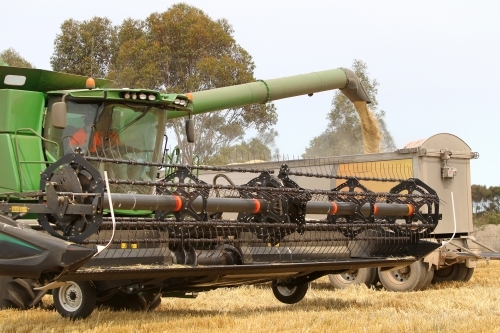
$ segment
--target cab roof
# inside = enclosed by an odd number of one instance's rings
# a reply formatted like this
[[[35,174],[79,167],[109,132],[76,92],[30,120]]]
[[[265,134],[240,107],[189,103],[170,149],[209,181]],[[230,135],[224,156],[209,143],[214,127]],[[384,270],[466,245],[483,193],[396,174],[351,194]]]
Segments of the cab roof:
[[[86,76],[76,75],[39,69],[23,68],[0,65],[0,89],[11,89],[33,91],[41,92],[45,93],[49,91],[59,90],[84,89],[87,78]],[[110,88],[115,86],[115,82],[111,80],[101,79],[95,79],[96,87],[101,88]]]

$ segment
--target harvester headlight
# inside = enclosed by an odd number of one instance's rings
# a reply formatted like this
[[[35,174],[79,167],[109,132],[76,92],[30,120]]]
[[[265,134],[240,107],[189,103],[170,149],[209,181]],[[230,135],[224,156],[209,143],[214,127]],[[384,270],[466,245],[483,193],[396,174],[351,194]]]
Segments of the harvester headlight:
[[[147,95],[145,93],[141,93],[140,95],[139,93],[139,99],[144,100],[148,99],[147,98]]]
[[[130,99],[131,98],[131,94],[128,92],[127,91],[124,95],[125,100],[126,99]]]
[[[181,100],[180,103],[180,105],[185,106],[187,105],[187,101],[185,100]]]
[[[180,104],[181,102],[182,101],[178,98],[177,97],[174,101],[174,104]]]
[[[148,97],[149,100],[152,101],[156,100],[156,96],[153,94],[149,94]]]
[[[132,94],[132,99],[135,99],[133,100],[137,99],[137,94],[135,93]]]

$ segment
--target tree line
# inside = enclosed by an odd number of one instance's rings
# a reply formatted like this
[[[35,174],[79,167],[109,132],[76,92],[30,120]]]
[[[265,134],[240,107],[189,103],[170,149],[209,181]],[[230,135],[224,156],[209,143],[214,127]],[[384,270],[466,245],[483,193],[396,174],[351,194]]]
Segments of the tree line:
[[[488,187],[484,185],[472,185],[471,190],[473,214],[474,225],[479,227],[488,224],[493,224],[497,225],[500,224],[500,186],[490,186]]]
[[[153,13],[143,20],[127,19],[115,26],[107,17],[97,17],[84,21],[69,19],[63,22],[54,41],[54,50],[50,62],[53,70],[74,74],[112,79],[121,87],[153,89],[169,93],[183,93],[251,82],[256,80],[254,76],[255,65],[250,54],[236,42],[231,24],[225,19],[213,20],[201,10],[183,3],[174,5],[162,13]],[[166,128],[172,132],[186,162],[191,161],[194,155],[198,155],[203,164],[223,164],[239,162],[243,159],[260,159],[271,160],[280,155],[274,139],[280,134],[274,129],[278,118],[277,111],[272,102],[195,116],[197,135],[195,145],[188,145],[185,138],[182,120],[172,120]],[[363,153],[362,133],[359,118],[351,103],[338,90],[334,95],[330,112],[327,116],[328,124],[324,132],[310,141],[303,156],[308,157]],[[377,80],[370,78],[366,64],[360,60],[354,60],[352,68],[360,78],[372,101],[371,107],[381,125],[383,138],[380,151],[395,150],[394,142],[384,123],[385,112],[377,109]],[[5,63],[19,67],[34,67],[12,48],[0,53],[0,57]],[[258,133],[253,137],[247,137],[247,132]]]
[[[486,212],[495,212],[500,213],[500,186],[491,186],[487,187],[484,185],[472,185],[471,188],[472,201],[473,205],[473,210],[475,214],[480,214]]]
[[[245,83],[255,81],[254,73],[255,65],[251,55],[235,41],[232,25],[225,19],[214,20],[199,9],[182,3],[174,5],[162,13],[153,13],[143,20],[126,19],[119,25],[115,25],[106,17],[97,17],[84,21],[69,19],[63,22],[54,41],[54,49],[50,62],[53,70],[81,75],[112,79],[121,87],[152,89],[170,93],[189,92]],[[251,160],[274,160],[280,155],[275,143],[278,133],[274,128],[278,118],[277,110],[272,103],[268,103],[200,115],[195,118],[197,137],[194,145],[188,145],[184,137],[183,123],[179,120],[170,121],[167,128],[172,130],[186,162],[190,162],[196,153],[202,163],[219,165],[245,162]],[[328,123],[325,130],[311,140],[305,150],[303,158],[363,153],[361,122],[351,102],[339,91],[334,91],[330,112],[325,116]],[[500,186],[471,185],[474,220],[483,223],[500,223]],[[383,139],[379,151],[390,151],[396,148],[392,137],[385,123],[386,112],[378,109],[377,97],[379,82],[370,77],[367,64],[356,58],[350,67],[360,79],[372,102],[370,106],[378,121]],[[0,53],[0,65],[34,68],[33,64],[26,60],[14,49],[10,48]],[[258,134],[250,139],[244,135],[251,130]]]

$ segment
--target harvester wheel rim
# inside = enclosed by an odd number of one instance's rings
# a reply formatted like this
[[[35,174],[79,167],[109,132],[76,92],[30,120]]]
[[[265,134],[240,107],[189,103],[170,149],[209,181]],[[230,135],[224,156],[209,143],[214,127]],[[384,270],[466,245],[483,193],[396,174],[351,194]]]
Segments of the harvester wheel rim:
[[[85,319],[92,313],[95,307],[97,299],[96,289],[89,281],[79,281],[77,282],[69,281],[61,287],[54,290],[53,294],[55,309],[64,317],[68,317],[73,320],[78,319]]]
[[[66,311],[73,312],[79,309],[82,303],[83,297],[81,288],[74,282],[70,282],[65,285],[59,289],[59,298],[61,301],[61,305]]]
[[[338,275],[340,275],[339,277],[345,281],[346,283],[352,282],[357,278],[358,274],[358,270],[357,269],[344,273]]]
[[[418,260],[410,265],[397,270],[391,271],[381,271],[379,267],[379,279],[385,289],[389,291],[400,292],[410,292],[416,290],[420,287],[424,285],[425,279],[427,276],[427,272],[425,264],[422,260]]]
[[[393,271],[390,272],[390,275],[394,283],[399,284],[403,284],[407,282],[411,275],[411,273],[408,267],[409,266]]]
[[[276,280],[272,281],[272,290],[275,297],[281,302],[287,304],[294,304],[298,302],[304,298],[309,288],[309,283],[304,283],[293,286],[283,284]]]
[[[292,295],[296,292],[297,288],[296,286],[294,287],[290,287],[277,285],[279,286],[276,287],[281,295],[286,296],[288,297]]]

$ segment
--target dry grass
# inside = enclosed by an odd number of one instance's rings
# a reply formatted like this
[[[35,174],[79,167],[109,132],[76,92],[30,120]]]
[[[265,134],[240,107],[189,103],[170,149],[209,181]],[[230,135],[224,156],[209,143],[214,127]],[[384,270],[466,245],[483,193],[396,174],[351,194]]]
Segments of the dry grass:
[[[38,309],[27,311],[8,310],[0,311],[0,332],[121,332],[229,332],[233,333],[244,332],[328,332],[500,332],[500,262],[493,262],[489,265],[481,261],[470,283],[447,283],[432,286],[427,291],[408,293],[395,293],[358,287],[337,291],[332,289],[326,277],[316,281],[304,300],[294,305],[284,305],[277,301],[267,286],[254,286],[203,293],[196,299],[163,299],[161,307],[150,313],[111,312],[106,310],[97,310],[86,320],[72,322],[59,316],[58,312]],[[51,299],[46,296],[45,302],[50,303]]]

